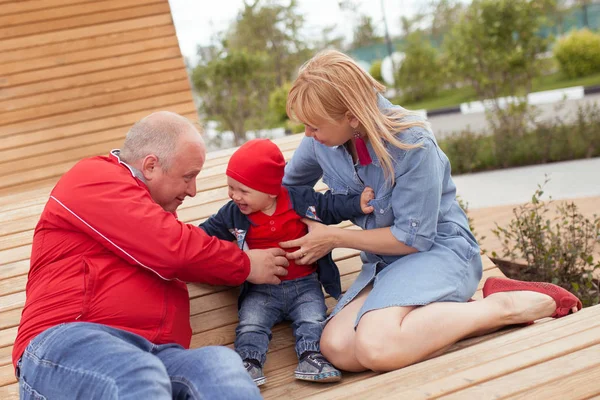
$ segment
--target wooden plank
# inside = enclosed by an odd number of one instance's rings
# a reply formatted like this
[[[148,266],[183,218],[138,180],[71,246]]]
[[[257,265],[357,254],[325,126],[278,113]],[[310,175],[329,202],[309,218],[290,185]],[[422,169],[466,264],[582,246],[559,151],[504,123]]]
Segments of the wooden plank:
[[[12,50],[45,45],[77,39],[87,38],[114,33],[133,30],[155,26],[167,25],[172,24],[171,14],[166,13],[142,18],[137,18],[125,21],[112,22],[90,26],[75,28],[43,33],[24,37],[18,37],[10,39],[0,40],[0,51]]]
[[[131,52],[113,57],[110,53],[106,53],[104,58],[85,62],[68,64],[50,68],[40,69],[4,76],[0,87],[9,87],[30,84],[36,82],[63,78],[75,75],[83,75],[99,71],[101,71],[162,60],[181,57],[179,46],[172,46],[168,48],[154,49],[142,52]]]
[[[573,400],[578,399],[593,399],[598,400],[600,392],[600,368],[596,367],[591,369],[585,370],[572,374],[564,374],[555,380],[536,387],[518,394],[509,396],[510,399],[520,399],[524,400],[537,399],[569,399]]]
[[[0,365],[5,365],[11,363],[12,348],[14,347],[10,346],[6,346],[8,347],[4,347],[0,348]]]
[[[0,250],[0,258],[2,261],[2,263],[6,263],[8,264],[28,259],[31,253],[31,245],[26,245],[4,250]]]
[[[85,121],[89,121],[93,123],[95,119],[104,119],[108,117],[154,108],[158,108],[164,105],[177,104],[187,102],[193,106],[193,101],[188,86],[181,91],[139,99],[110,104],[102,107],[98,107],[36,119],[31,119],[8,125],[1,127],[0,137],[40,131],[52,128],[57,129],[62,126],[67,125],[71,125]]]
[[[180,82],[188,82],[187,72],[179,68],[135,76],[125,79],[118,79],[103,83],[64,89],[55,91],[52,95],[36,94],[27,95],[23,97],[0,101],[0,110],[8,119],[11,111],[15,113],[19,112],[27,114],[34,106],[41,116],[78,110],[108,104],[121,93],[131,96],[136,91],[152,91],[151,87],[169,84],[175,85]],[[10,144],[17,147],[19,142]]]
[[[6,346],[13,345],[14,342],[17,334],[17,327],[12,327],[14,328],[9,328],[1,330],[0,331],[0,347],[4,347]],[[0,381],[0,385],[2,384]]]
[[[23,25],[12,26],[4,28],[0,28],[0,41],[10,39],[27,36],[44,34],[50,32],[71,30],[84,27],[97,26],[111,22],[136,19],[157,15],[168,15],[170,18],[170,9],[167,1],[163,1],[158,3],[123,9],[103,12],[98,12],[88,15],[76,16],[57,20],[36,22]]]
[[[0,70],[3,70],[7,64],[17,64],[21,63],[24,68],[30,68],[22,62],[33,58],[37,63],[44,59],[53,57],[57,62],[63,59],[73,59],[71,53],[83,51],[90,49],[97,49],[124,44],[129,44],[138,49],[139,44],[138,42],[156,38],[175,37],[175,30],[172,24],[146,27],[135,30],[111,33],[92,37],[76,38],[66,41],[41,46],[31,47],[24,49],[19,48],[3,52],[3,56],[0,60]]]
[[[28,230],[28,231],[11,234],[4,236],[0,236],[0,249],[5,250],[11,249],[17,247],[27,244],[31,244],[33,235],[33,230]]]
[[[21,162],[15,161],[0,164],[0,167],[4,173],[15,173],[44,168],[59,160],[63,162],[68,161],[78,161],[83,157],[88,157],[95,156],[99,154],[106,154],[112,149],[119,147],[123,142],[123,138],[120,138],[111,140],[95,143],[77,148],[73,148],[65,150],[58,150],[54,152],[40,155],[30,158],[23,157]],[[18,150],[12,150],[17,152]]]
[[[3,13],[10,14],[15,14],[50,8],[59,7],[71,4],[88,3],[92,3],[97,0],[35,0],[23,1],[19,0],[15,1],[10,1],[2,0],[0,3],[8,3],[3,5]]]
[[[3,9],[3,13],[0,17],[0,26],[6,27],[19,25],[30,24],[42,21],[46,21],[67,18],[84,15],[95,14],[105,11],[124,9],[137,6],[151,4],[160,2],[163,0],[129,0],[125,1],[119,0],[106,0],[104,1],[97,1],[88,3],[68,5],[60,4],[51,8],[46,6],[45,12],[33,11],[26,11],[18,13],[6,13]]]
[[[37,96],[43,93],[48,93],[68,89],[77,88],[114,80],[120,80],[131,77],[137,77],[158,72],[163,72],[183,68],[183,62],[181,57],[145,63],[142,66],[134,65],[96,72],[88,74],[71,76],[61,79],[52,80],[13,87],[4,88],[0,93],[0,99],[5,100],[19,97],[35,95]]]
[[[380,375],[368,380],[349,385],[340,385],[327,392],[326,399],[340,399],[352,396],[363,399],[376,398],[377,394],[385,393],[392,398],[405,398],[416,399],[441,396],[526,367],[532,366],[571,352],[598,344],[600,340],[600,321],[596,319],[600,314],[600,307],[591,307],[583,310],[573,315],[544,324],[537,324],[499,337],[454,353],[448,354],[395,371]],[[279,395],[290,394],[286,392],[279,392]],[[295,392],[293,398],[299,398]]]
[[[5,386],[1,386],[0,389],[0,398],[1,398],[5,400],[19,400],[19,391],[17,383],[16,383]]]
[[[29,266],[30,262],[28,257],[27,259],[15,262],[5,263],[4,258],[2,261],[2,265],[0,265],[0,279],[5,279],[17,276],[22,274],[26,274],[29,270]]]
[[[497,399],[510,397],[549,384],[566,376],[571,376],[590,370],[595,371],[595,376],[600,379],[600,345],[595,345],[550,360],[479,384],[447,395],[440,398],[446,400],[473,399]],[[598,379],[582,385],[588,395],[600,390],[600,382]],[[570,393],[578,388],[574,385],[579,382],[569,380],[570,384],[566,385]],[[581,396],[573,396],[557,397],[557,393],[552,395],[556,398],[581,398]],[[527,397],[531,398],[549,398],[547,397]]]
[[[113,126],[129,126],[141,118],[147,115],[151,112],[161,110],[169,110],[181,113],[189,113],[195,111],[195,106],[189,102],[176,104],[159,106],[158,105],[151,109],[143,110],[133,113],[125,114],[94,121],[90,121],[62,127],[53,128],[43,132],[38,131],[27,135],[41,137],[44,133],[61,135],[61,129],[63,134],[67,135],[75,133],[85,133],[96,129],[100,130],[109,128]],[[42,169],[14,173],[5,175],[0,182],[0,188],[7,188],[20,185],[27,182],[44,181],[50,178],[57,178],[63,174],[73,166],[74,162],[70,161],[52,165]]]
[[[20,60],[10,63],[5,63],[0,66],[0,73],[5,76],[16,74],[22,74],[28,71],[36,71],[47,70],[52,74],[58,75],[56,68],[67,65],[74,66],[73,64],[83,63],[101,60],[105,58],[112,58],[121,57],[135,53],[140,53],[158,49],[173,48],[178,49],[178,42],[175,35],[153,38],[132,43],[125,43],[101,48],[95,47],[80,51],[57,55],[36,59],[35,62],[27,63]]]
[[[0,297],[7,295],[16,293],[24,291],[27,280],[27,275],[21,275],[14,277],[0,280]]]

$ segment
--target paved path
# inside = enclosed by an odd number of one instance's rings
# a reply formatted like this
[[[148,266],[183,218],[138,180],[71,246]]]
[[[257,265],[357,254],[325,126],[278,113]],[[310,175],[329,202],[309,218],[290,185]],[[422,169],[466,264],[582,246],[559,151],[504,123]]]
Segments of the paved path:
[[[578,198],[585,197],[600,196],[600,157],[596,158],[523,167],[454,176],[458,194],[469,204],[469,208],[473,209],[523,203],[528,202],[539,184],[544,183],[546,173],[551,180],[545,185],[545,196],[548,195],[555,199]],[[600,214],[600,207],[597,213]]]
[[[463,130],[470,126],[471,129],[478,131],[485,129],[487,124],[484,113],[466,114],[457,114],[452,114],[433,116],[429,118],[437,138],[440,139],[453,132]],[[565,102],[561,105],[558,103],[541,105],[537,106],[541,112],[540,119],[547,119],[559,116],[564,118],[577,112],[578,107],[588,104],[592,104],[595,102],[600,106],[600,94],[589,95],[582,99],[578,100],[570,100]]]

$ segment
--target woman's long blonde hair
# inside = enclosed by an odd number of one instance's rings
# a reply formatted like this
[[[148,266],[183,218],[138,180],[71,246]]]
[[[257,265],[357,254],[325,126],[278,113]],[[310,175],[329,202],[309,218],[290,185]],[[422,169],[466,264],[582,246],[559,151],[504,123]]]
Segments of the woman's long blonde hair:
[[[394,166],[390,155],[384,145],[384,141],[406,150],[420,146],[405,144],[396,138],[396,133],[415,126],[427,127],[425,120],[404,120],[406,116],[414,113],[394,109],[385,114],[377,107],[377,94],[385,91],[386,87],[374,79],[347,55],[335,50],[326,50],[317,54],[300,68],[299,74],[288,94],[286,110],[290,119],[312,126],[317,126],[316,121],[323,119],[332,122],[340,121],[348,111],[355,116],[365,129],[368,138],[383,167],[386,178],[394,184]]]

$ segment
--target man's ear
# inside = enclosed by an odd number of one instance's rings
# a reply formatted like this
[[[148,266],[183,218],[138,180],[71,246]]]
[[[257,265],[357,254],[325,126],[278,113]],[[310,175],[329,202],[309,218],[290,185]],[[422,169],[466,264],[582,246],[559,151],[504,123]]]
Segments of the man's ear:
[[[360,123],[360,121],[349,111],[348,110],[345,114],[345,116],[348,122],[353,129],[357,129],[359,127]]]
[[[141,171],[143,175],[146,180],[152,180],[158,171],[160,167],[158,161],[158,157],[152,154],[145,156],[142,162],[141,167]]]

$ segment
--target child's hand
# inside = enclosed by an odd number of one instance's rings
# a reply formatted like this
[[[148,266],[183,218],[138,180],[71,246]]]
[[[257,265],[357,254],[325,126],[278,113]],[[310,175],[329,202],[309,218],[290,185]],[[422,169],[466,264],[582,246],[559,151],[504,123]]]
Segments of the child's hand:
[[[375,198],[374,190],[373,189],[369,187],[365,187],[361,195],[360,203],[361,205],[361,209],[364,214],[369,214],[373,212],[375,207],[367,205],[369,201]]]

